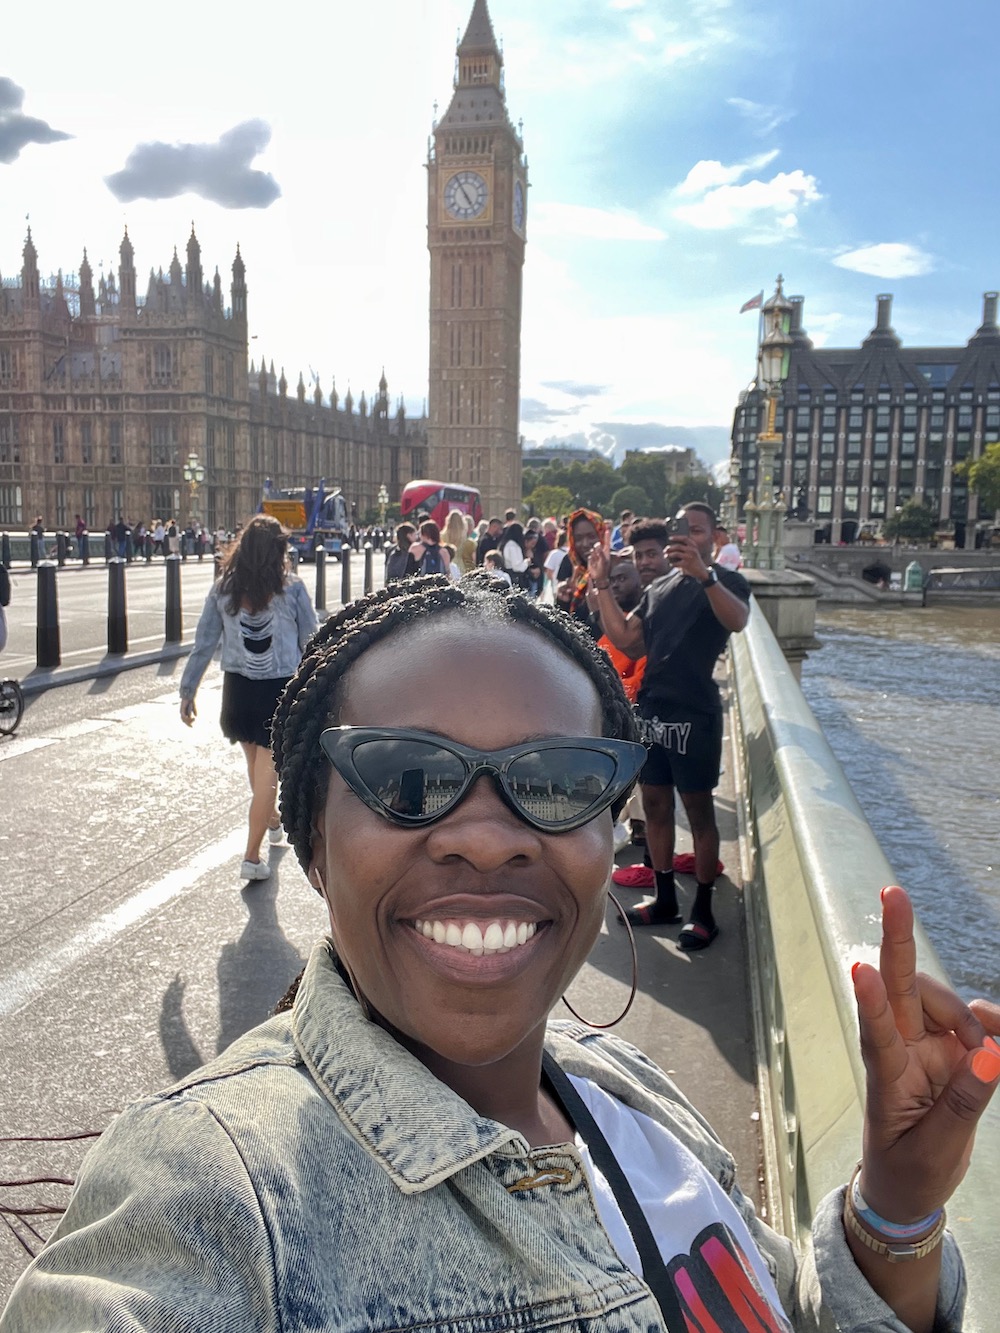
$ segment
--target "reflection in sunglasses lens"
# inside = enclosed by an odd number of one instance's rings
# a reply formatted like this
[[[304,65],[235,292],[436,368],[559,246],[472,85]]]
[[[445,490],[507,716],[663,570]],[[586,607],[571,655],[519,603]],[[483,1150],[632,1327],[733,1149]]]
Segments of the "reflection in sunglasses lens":
[[[354,764],[366,786],[389,811],[406,816],[420,817],[442,809],[454,801],[465,780],[465,769],[460,759],[439,747],[418,740],[402,739],[398,740],[375,740],[356,747],[353,753]]]
[[[518,805],[534,818],[544,822],[556,824],[576,817],[590,807],[610,785],[615,773],[615,764],[611,758],[591,751],[567,748],[545,750],[519,758],[508,768],[508,781]]]

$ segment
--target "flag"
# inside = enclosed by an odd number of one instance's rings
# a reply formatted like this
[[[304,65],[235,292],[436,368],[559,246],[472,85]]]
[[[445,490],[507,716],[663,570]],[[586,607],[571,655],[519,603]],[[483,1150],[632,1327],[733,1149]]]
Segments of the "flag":
[[[759,293],[744,303],[741,307],[739,313],[744,313],[749,310],[762,308],[764,291],[762,289]]]

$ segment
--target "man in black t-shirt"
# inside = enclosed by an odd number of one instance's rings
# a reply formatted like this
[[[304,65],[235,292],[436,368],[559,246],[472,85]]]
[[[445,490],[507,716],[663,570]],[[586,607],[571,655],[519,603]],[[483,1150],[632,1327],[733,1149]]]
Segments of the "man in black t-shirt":
[[[486,531],[477,543],[476,556],[477,566],[482,566],[485,555],[488,551],[499,549],[501,534],[503,530],[503,524],[499,518],[490,517]]]
[[[636,659],[646,654],[647,665],[637,704],[651,747],[640,779],[646,822],[646,839],[655,874],[655,895],[625,913],[633,925],[675,924],[680,921],[673,871],[675,832],[675,789],[681,796],[692,832],[697,889],[690,916],[680,933],[679,946],[690,951],[706,948],[718,934],[711,903],[718,859],[719,839],[712,794],[720,773],[722,730],[721,701],[712,671],[731,633],[742,631],[747,621],[750,589],[743,576],[712,564],[715,516],[709,506],[696,503],[683,507],[690,528],[687,536],[671,534],[666,550],[672,570],[648,586],[636,611],[625,617],[610,592],[608,556],[599,545],[590,554],[589,569],[606,635],[617,648]]]

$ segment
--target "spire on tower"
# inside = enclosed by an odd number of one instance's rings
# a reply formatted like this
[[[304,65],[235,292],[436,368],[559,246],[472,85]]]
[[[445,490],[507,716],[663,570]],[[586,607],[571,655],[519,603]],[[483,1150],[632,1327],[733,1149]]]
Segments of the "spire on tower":
[[[79,274],[80,296],[80,315],[85,318],[96,316],[95,296],[93,284],[93,275],[86,248],[84,248]]]
[[[241,255],[239,244],[237,244],[236,253],[232,266],[231,303],[232,316],[234,320],[245,325],[247,316],[245,272],[245,265]]]
[[[134,250],[128,234],[126,225],[119,252],[120,256],[119,275],[120,305],[123,312],[134,315],[136,308],[136,272],[134,264]]]
[[[23,250],[22,283],[22,290],[26,300],[38,301],[39,295],[40,282],[37,259],[37,251],[33,242],[29,225],[27,231],[26,241]]]

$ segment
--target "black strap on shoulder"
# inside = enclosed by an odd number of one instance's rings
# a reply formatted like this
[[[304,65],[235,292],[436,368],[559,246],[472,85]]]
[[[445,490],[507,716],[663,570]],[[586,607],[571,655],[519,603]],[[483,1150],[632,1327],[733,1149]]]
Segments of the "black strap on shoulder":
[[[657,1301],[669,1333],[685,1333],[689,1326],[683,1315],[678,1297],[648,1222],[621,1167],[592,1114],[568,1077],[546,1050],[543,1054],[543,1074],[561,1107],[585,1142],[594,1163],[604,1176],[610,1186],[631,1233],[641,1261],[643,1278]]]

